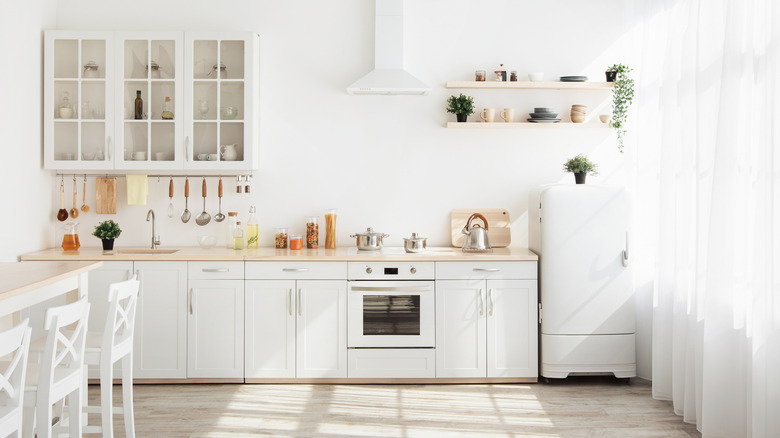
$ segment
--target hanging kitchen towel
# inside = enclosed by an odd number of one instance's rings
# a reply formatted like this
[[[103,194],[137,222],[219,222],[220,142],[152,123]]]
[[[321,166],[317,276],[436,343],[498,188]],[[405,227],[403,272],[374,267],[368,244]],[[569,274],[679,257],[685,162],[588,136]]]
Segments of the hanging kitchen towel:
[[[127,201],[128,205],[146,205],[148,192],[148,182],[147,175],[136,175],[126,174],[127,186]]]

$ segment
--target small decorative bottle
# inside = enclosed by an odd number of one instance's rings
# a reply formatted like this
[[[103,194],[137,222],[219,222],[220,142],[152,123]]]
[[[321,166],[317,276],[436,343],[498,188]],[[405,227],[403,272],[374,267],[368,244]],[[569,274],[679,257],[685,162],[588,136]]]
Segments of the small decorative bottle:
[[[233,234],[233,250],[242,250],[244,247],[244,237],[243,230],[241,227],[241,221],[236,221],[236,227]]]
[[[142,120],[143,118],[143,101],[141,97],[141,90],[137,90],[137,96],[134,103],[134,119],[137,120]]]
[[[257,209],[253,206],[250,206],[249,217],[247,223],[247,246],[246,244],[247,249],[254,248],[258,248],[258,242],[259,238],[258,229],[258,225],[257,220],[255,214]]]
[[[171,100],[169,96],[165,96],[165,101],[163,106],[163,110],[161,114],[161,118],[165,120],[172,120],[174,119],[174,115],[172,111],[172,107]]]

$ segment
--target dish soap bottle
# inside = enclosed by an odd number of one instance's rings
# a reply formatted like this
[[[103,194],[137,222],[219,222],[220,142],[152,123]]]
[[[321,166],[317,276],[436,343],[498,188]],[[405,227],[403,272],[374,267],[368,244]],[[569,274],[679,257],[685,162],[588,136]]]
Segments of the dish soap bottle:
[[[259,237],[257,220],[255,215],[256,211],[255,206],[250,206],[249,217],[247,223],[247,248],[258,248],[258,243]]]
[[[171,102],[170,96],[166,96],[165,99],[162,113],[161,114],[161,118],[164,120],[172,120],[174,119],[174,115],[172,111]]]
[[[243,231],[241,227],[241,221],[236,221],[236,227],[233,233],[233,250],[242,250],[244,243],[244,238]]]

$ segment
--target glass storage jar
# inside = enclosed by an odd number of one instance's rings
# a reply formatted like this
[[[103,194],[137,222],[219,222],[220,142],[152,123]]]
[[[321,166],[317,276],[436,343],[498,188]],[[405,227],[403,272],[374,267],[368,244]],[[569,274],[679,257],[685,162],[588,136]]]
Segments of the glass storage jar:
[[[298,250],[302,249],[303,245],[303,240],[301,235],[290,235],[290,249],[293,250]]]
[[[280,227],[276,228],[275,237],[275,248],[280,249],[284,249],[288,248],[288,233],[286,227]]]
[[[318,248],[318,216],[310,216],[306,218],[306,244],[307,248],[314,249]]]

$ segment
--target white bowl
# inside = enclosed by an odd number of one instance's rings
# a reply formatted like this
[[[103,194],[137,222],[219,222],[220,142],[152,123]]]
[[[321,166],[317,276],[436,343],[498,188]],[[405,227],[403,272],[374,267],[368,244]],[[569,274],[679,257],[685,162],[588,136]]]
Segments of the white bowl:
[[[544,80],[544,73],[542,72],[533,72],[535,73],[530,73],[528,76],[530,80],[531,81],[536,82],[540,82]]]
[[[216,237],[211,235],[202,235],[197,237],[198,244],[199,244],[201,248],[207,249],[212,248],[216,245]]]

